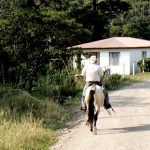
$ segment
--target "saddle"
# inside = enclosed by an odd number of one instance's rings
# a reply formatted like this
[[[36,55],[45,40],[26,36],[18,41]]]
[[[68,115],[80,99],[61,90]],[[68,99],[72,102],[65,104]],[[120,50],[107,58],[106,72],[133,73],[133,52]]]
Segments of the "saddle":
[[[100,82],[96,81],[90,81],[89,83],[89,87],[90,86],[94,84],[100,86],[104,85]]]
[[[104,108],[107,109],[112,108],[111,104],[109,103],[109,99],[107,91],[106,92],[105,88],[101,88],[103,89],[104,97],[105,95],[104,102]],[[102,82],[94,81],[90,81],[89,83],[89,87],[90,86],[94,84],[97,85],[101,87],[103,87],[103,86]]]

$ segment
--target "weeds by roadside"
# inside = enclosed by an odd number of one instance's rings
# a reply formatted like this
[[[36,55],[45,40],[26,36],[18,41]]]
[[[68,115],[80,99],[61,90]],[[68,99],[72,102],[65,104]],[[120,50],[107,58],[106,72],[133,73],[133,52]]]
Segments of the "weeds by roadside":
[[[1,132],[0,138],[0,149],[3,150],[31,150],[29,149],[36,150],[48,150],[51,144],[52,145],[57,142],[56,135],[57,135],[56,132],[55,132],[50,129],[46,129],[42,127],[41,121],[35,121],[31,120],[34,118],[30,117],[32,118],[25,118],[20,122],[16,122],[1,120],[0,127],[0,134]],[[2,119],[1,117],[0,119]]]

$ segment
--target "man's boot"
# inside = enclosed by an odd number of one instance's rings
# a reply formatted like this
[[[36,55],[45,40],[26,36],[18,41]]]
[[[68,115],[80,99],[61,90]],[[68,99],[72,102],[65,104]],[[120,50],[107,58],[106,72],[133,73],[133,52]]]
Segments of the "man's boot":
[[[104,103],[104,108],[107,109],[112,108],[111,104],[109,102],[109,97],[107,92],[105,90],[104,96],[105,94]]]
[[[85,96],[82,96],[81,105],[81,110],[86,111],[86,107],[85,100],[84,101]]]

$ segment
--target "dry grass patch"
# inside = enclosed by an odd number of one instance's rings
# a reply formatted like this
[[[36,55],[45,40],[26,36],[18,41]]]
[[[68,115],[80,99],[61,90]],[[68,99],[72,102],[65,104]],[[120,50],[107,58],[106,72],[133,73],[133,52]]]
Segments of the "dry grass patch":
[[[52,131],[53,130],[43,128],[40,121],[30,122],[32,121],[26,119],[25,121],[21,121],[20,123],[16,122],[5,121],[1,122],[0,127],[0,149],[3,150],[48,150],[48,148],[56,142],[57,142],[56,136],[56,132]]]

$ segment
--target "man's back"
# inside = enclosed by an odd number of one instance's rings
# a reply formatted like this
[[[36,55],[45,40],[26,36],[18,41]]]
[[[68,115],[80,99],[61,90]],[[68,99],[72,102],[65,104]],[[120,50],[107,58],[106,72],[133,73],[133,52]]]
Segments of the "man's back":
[[[86,82],[93,81],[100,81],[101,77],[103,76],[103,72],[100,66],[95,63],[91,63],[87,65],[83,68],[83,69],[81,74],[86,78]]]

